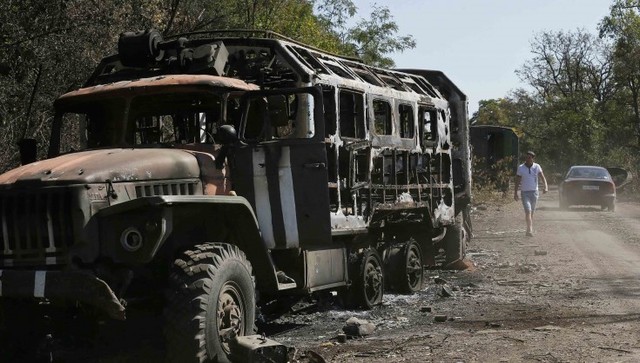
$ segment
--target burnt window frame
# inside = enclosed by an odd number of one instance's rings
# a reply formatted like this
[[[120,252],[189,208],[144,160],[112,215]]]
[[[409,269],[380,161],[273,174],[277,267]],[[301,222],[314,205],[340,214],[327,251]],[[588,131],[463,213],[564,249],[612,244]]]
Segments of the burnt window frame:
[[[324,129],[323,117],[324,115],[322,99],[322,90],[317,87],[304,87],[300,88],[275,89],[248,91],[242,95],[240,103],[243,110],[238,134],[239,140],[252,144],[259,144],[277,142],[298,143],[307,140],[324,140]],[[291,134],[283,137],[275,135],[269,135],[269,129],[274,127],[269,122],[268,112],[263,112],[269,108],[265,108],[256,107],[259,112],[255,115],[262,118],[261,129],[252,137],[248,137],[247,132],[249,124],[249,117],[253,102],[259,106],[260,101],[267,103],[265,98],[274,96],[283,96],[288,99],[292,96],[296,97],[295,105],[302,105],[301,99],[307,102],[314,107],[313,112],[303,112],[303,114],[307,114],[310,118],[307,131],[307,136],[303,137],[299,133],[294,132]],[[302,98],[306,94],[308,98],[311,97],[311,101]],[[295,113],[300,113],[301,110],[296,106]],[[288,106],[294,104],[289,102]]]
[[[297,58],[299,62],[303,64],[310,69],[311,69],[318,73],[327,74],[331,73],[323,63],[317,59],[317,57],[312,53],[310,51],[299,46],[291,45],[287,45],[286,48]]]
[[[358,79],[357,75],[354,74],[351,69],[340,62],[336,59],[332,59],[328,57],[319,55],[316,59],[323,65],[323,67],[327,69],[332,73],[337,76],[345,79],[354,80]]]
[[[418,122],[419,136],[421,145],[426,146],[434,146],[438,141],[439,136],[438,131],[438,114],[439,110],[435,108],[424,105],[418,105]],[[425,128],[426,124],[424,116],[427,112],[430,116],[430,120],[431,128],[429,133],[427,133]],[[426,138],[428,134],[430,137]]]
[[[397,109],[398,113],[399,125],[399,134],[400,138],[407,139],[413,139],[415,136],[415,128],[414,109],[412,104],[406,103],[399,103]],[[409,119],[405,121],[403,115],[408,115]],[[408,108],[409,112],[403,111],[403,108]]]
[[[393,121],[394,115],[392,104],[389,100],[382,98],[378,97],[374,97],[371,101],[371,105],[372,123],[371,128],[376,135],[381,136],[389,136],[393,135]],[[377,112],[376,107],[377,104],[382,104],[386,105],[386,119],[382,121],[384,122],[381,133],[379,131],[378,127],[380,123],[378,116],[380,113]]]
[[[366,118],[365,96],[364,92],[341,88],[337,88],[338,103],[337,107],[338,113],[337,117],[339,133],[341,138],[345,137],[355,139],[365,139],[367,131]],[[351,96],[351,108],[353,117],[349,120],[349,124],[343,123],[343,114],[346,115],[348,110],[346,110],[347,105],[343,109],[343,96]]]
[[[338,90],[335,86],[323,84],[322,87],[323,102],[324,112],[324,134],[325,140],[331,136],[337,134],[338,126],[339,109],[338,107],[339,99],[337,99],[338,95]]]

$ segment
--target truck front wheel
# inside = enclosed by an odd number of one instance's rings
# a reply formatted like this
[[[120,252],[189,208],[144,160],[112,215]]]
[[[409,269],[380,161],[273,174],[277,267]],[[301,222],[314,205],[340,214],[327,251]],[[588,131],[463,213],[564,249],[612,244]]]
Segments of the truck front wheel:
[[[165,334],[167,341],[167,355],[170,362],[229,362],[230,347],[229,342],[236,336],[253,334],[255,315],[255,288],[251,265],[243,252],[233,245],[217,243],[209,243],[196,246],[192,249],[184,252],[175,260],[169,280],[169,287],[165,312],[166,325]]]

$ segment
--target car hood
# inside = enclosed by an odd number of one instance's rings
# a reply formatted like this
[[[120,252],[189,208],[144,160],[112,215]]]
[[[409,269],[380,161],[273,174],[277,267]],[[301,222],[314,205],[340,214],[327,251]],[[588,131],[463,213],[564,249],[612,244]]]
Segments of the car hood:
[[[0,185],[27,183],[35,182],[56,184],[104,182],[108,180],[113,182],[159,180],[179,178],[188,178],[199,177],[200,173],[197,160],[191,153],[183,150],[175,149],[148,148],[142,149],[130,149],[118,148],[83,151],[62,155],[57,157],[28,164],[12,170],[0,175]]]

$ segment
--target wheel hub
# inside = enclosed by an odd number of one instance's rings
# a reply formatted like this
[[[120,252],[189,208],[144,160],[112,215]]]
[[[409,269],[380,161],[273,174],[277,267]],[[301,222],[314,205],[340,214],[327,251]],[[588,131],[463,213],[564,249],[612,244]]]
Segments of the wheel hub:
[[[367,269],[365,275],[365,280],[367,295],[373,300],[382,289],[383,279],[382,272],[380,266],[376,266],[370,261],[367,265]]]
[[[243,335],[243,311],[241,298],[238,290],[231,286],[227,285],[221,293],[218,303],[218,309],[217,313],[218,317],[218,324],[220,339],[227,351],[228,349],[228,341],[236,336]]]

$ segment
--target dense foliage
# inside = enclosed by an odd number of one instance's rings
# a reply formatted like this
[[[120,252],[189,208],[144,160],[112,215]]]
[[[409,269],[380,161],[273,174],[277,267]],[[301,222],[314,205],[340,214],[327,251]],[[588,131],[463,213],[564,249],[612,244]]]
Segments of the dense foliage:
[[[614,0],[610,8],[610,14],[599,23],[600,34],[591,34],[583,30],[569,31],[546,31],[535,35],[531,43],[531,58],[516,72],[523,83],[522,87],[499,99],[481,101],[477,113],[471,118],[478,124],[497,124],[513,127],[521,137],[521,150],[534,149],[547,171],[561,173],[574,164],[599,164],[605,166],[622,166],[635,171],[639,169],[640,125],[640,2],[636,0]]]
[[[16,166],[19,162],[17,143],[22,137],[38,139],[40,158],[45,153],[52,115],[51,105],[57,96],[82,85],[102,57],[115,53],[118,36],[121,32],[154,28],[168,36],[194,31],[217,29],[252,29],[271,30],[334,53],[359,57],[373,65],[394,66],[388,54],[414,47],[416,43],[411,36],[399,36],[397,26],[388,8],[378,7],[366,18],[357,17],[357,10],[351,0],[76,0],[0,0],[0,106],[0,141],[4,146],[0,154],[0,171]]]

